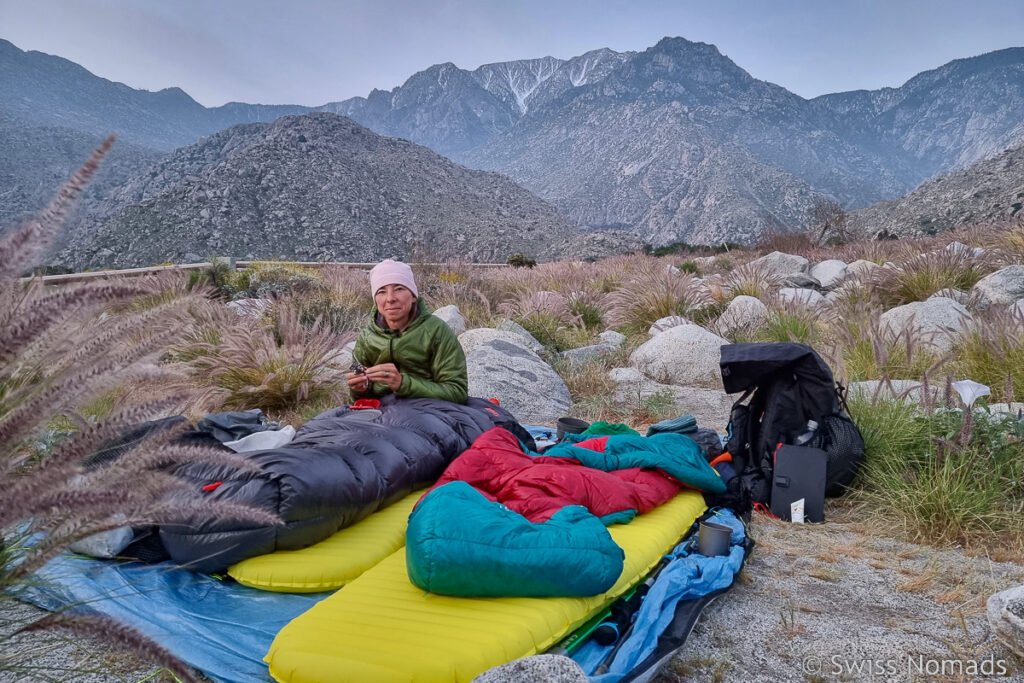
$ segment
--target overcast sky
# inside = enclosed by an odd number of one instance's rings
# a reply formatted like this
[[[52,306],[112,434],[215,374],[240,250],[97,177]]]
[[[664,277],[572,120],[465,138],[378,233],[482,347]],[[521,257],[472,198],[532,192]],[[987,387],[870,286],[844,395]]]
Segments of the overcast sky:
[[[415,72],[448,60],[467,70],[487,63],[547,56],[569,58],[603,46],[619,51],[647,49],[667,34],[712,44],[755,77],[776,83],[804,97],[848,90],[900,85],[915,74],[951,60],[1024,44],[1024,0],[477,0],[0,0],[0,36],[20,47],[66,57],[99,76],[151,91],[177,85],[207,107],[230,102],[318,105],[399,85]]]

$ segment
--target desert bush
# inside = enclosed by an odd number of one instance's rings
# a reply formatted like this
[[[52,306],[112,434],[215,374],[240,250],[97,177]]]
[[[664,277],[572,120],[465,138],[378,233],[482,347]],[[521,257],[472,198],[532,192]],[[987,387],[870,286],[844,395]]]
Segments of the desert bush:
[[[695,275],[699,275],[699,268],[695,261],[688,260],[680,263],[678,266],[681,272],[690,274]]]
[[[520,324],[536,338],[545,347],[558,351],[585,345],[590,342],[591,333],[583,327],[581,317],[573,313],[566,298],[557,292],[549,291],[523,292],[513,300],[499,305],[499,311]]]
[[[214,519],[229,518],[280,523],[266,512],[201,497],[191,484],[172,475],[174,466],[192,462],[208,462],[241,469],[252,469],[245,460],[230,453],[173,444],[171,432],[108,462],[86,462],[88,457],[125,430],[180,405],[185,397],[166,392],[143,404],[122,401],[110,407],[108,416],[83,417],[81,407],[105,401],[107,393],[133,379],[152,376],[157,371],[151,362],[177,332],[188,303],[187,296],[161,302],[152,282],[134,279],[45,289],[39,280],[21,281],[18,275],[30,269],[54,242],[68,212],[114,140],[108,138],[38,218],[0,237],[0,485],[4,492],[4,505],[0,507],[0,530],[6,538],[0,564],[0,600],[7,599],[32,580],[32,573],[76,540],[124,525],[140,526],[184,521],[183,515],[205,514]],[[116,644],[125,644],[173,671],[181,680],[195,681],[190,670],[145,637],[105,618],[56,614],[22,626],[21,632],[44,628],[86,631]],[[0,652],[0,668],[32,666],[19,661],[17,652]],[[135,311],[132,302],[145,297],[158,297]],[[14,642],[7,633],[0,640],[3,649]]]
[[[1024,386],[1024,316],[1014,315],[1006,310],[994,309],[981,316],[975,317],[975,322],[968,333],[963,336],[955,349],[958,357],[953,365],[957,376],[974,380],[991,387],[993,400],[1011,402],[1016,401],[1016,395]]]
[[[627,332],[645,331],[652,323],[661,318],[674,315],[686,316],[690,311],[707,302],[707,293],[696,284],[691,276],[671,273],[658,262],[652,261],[636,270],[632,277],[616,290],[606,295],[602,301],[605,320],[611,325],[625,328]]]
[[[517,253],[509,256],[506,260],[507,264],[517,268],[534,268],[537,264],[536,260],[519,253]]]
[[[235,300],[246,298],[265,298],[287,294],[306,294],[325,290],[325,285],[316,269],[289,262],[266,261],[252,263],[246,268],[230,272],[225,281],[219,288],[225,298]]]
[[[781,278],[761,267],[753,264],[748,263],[731,271],[724,279],[723,285],[730,299],[742,295],[750,296],[763,300],[768,299],[769,295],[778,289],[781,283]]]
[[[983,237],[984,245],[995,250],[1003,265],[1024,263],[1024,218],[1018,218],[1015,223],[1003,229],[998,229]]]
[[[1022,456],[1021,424],[1010,416],[995,418],[978,408],[971,410],[940,410],[925,414],[916,406],[900,401],[878,401],[857,400],[851,403],[851,412],[865,439],[867,456],[860,478],[863,486],[854,495],[868,513],[886,525],[894,523],[911,539],[936,544],[961,543],[989,546],[996,544],[1019,545],[1024,539],[1024,463]]]
[[[934,293],[945,288],[968,290],[983,277],[993,271],[995,267],[991,260],[974,258],[969,251],[940,249],[922,254],[917,254],[896,263],[897,268],[884,268],[874,271],[867,280],[877,300],[886,308],[890,308],[912,302],[925,300]]]
[[[809,232],[789,232],[776,229],[770,229],[763,234],[757,245],[757,249],[767,253],[777,251],[789,254],[804,255],[817,247],[817,243]]]
[[[339,349],[354,338],[355,334],[336,334],[323,321],[315,320],[310,324],[303,324],[304,305],[293,297],[277,299],[263,318],[239,317],[233,325],[220,328],[217,342],[209,343],[196,339],[174,348],[174,358],[185,359],[182,368],[187,377],[185,385],[198,391],[196,406],[207,412],[258,408],[272,416],[299,409],[306,403],[341,402],[347,391],[344,378],[347,368],[335,365]]]

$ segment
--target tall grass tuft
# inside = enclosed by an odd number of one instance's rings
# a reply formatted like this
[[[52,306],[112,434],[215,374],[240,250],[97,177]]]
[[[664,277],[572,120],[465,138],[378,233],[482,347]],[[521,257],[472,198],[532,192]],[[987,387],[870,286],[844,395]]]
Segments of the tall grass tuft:
[[[1014,387],[1024,387],[1024,317],[1006,310],[993,309],[976,318],[969,332],[963,336],[956,349],[959,358],[954,365],[957,375],[988,385],[992,389],[992,400],[1011,402],[1015,400]]]
[[[676,315],[685,316],[702,304],[707,303],[707,294],[689,275],[672,273],[661,263],[653,261],[640,265],[629,280],[603,298],[604,318],[611,325],[624,328],[628,332],[645,331],[652,323],[661,318]]]
[[[354,333],[336,334],[320,319],[304,324],[302,302],[286,297],[276,301],[264,318],[237,317],[233,324],[220,327],[215,341],[204,341],[201,336],[176,347],[174,355],[184,361],[183,368],[188,378],[186,385],[200,392],[195,403],[205,411],[259,409],[273,416],[300,408],[303,403],[340,402],[345,394],[344,376],[348,369],[337,363],[339,349],[354,338]]]
[[[1011,417],[993,418],[976,408],[973,414],[965,410],[940,410],[923,414],[918,407],[905,402],[856,400],[851,403],[851,412],[866,441],[867,459],[860,475],[862,487],[854,493],[867,515],[896,526],[910,539],[941,545],[950,543],[983,546],[995,544],[1018,547],[1024,539],[1024,460],[1022,456],[1021,425]]]
[[[183,514],[281,523],[265,512],[229,503],[212,502],[198,496],[192,485],[169,474],[177,464],[207,462],[251,470],[249,463],[234,454],[173,444],[170,432],[109,462],[85,462],[109,440],[141,422],[161,416],[181,405],[185,397],[165,392],[140,405],[124,398],[102,419],[86,419],[80,408],[104,401],[109,392],[133,380],[160,374],[152,362],[178,331],[195,294],[165,297],[158,282],[138,280],[72,286],[49,291],[36,279],[25,282],[19,276],[34,265],[56,239],[73,202],[87,184],[112,142],[109,137],[61,190],[52,204],[36,219],[0,238],[0,485],[5,495],[0,511],[0,528],[6,535],[16,528],[35,541],[22,549],[15,563],[9,548],[0,564],[0,599],[8,599],[31,581],[32,573],[77,540],[124,525],[139,526],[183,521]],[[116,643],[125,643],[175,672],[182,680],[194,680],[190,672],[147,638],[97,619],[59,615],[28,624],[23,628],[83,628]],[[0,669],[19,664],[17,652],[0,652]],[[50,435],[42,449],[33,446],[42,435]],[[14,642],[3,638],[0,648]]]
[[[996,266],[991,258],[975,258],[969,250],[938,249],[924,254],[915,254],[896,263],[896,268],[880,268],[871,274],[869,284],[877,299],[885,308],[889,308],[917,301],[922,301],[942,289],[949,288],[968,290],[982,278],[995,270]]]
[[[724,281],[724,287],[731,299],[741,295],[745,295],[764,300],[780,286],[781,280],[778,276],[759,266],[749,263],[735,269],[727,275]]]

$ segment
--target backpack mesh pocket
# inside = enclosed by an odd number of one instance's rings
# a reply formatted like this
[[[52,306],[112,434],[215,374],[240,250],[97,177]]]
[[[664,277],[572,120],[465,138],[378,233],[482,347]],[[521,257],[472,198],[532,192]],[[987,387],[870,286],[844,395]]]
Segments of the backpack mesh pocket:
[[[826,478],[826,496],[840,496],[852,482],[865,457],[865,445],[859,429],[847,415],[839,413],[834,413],[824,417],[816,435],[808,445],[824,450],[828,456]]]

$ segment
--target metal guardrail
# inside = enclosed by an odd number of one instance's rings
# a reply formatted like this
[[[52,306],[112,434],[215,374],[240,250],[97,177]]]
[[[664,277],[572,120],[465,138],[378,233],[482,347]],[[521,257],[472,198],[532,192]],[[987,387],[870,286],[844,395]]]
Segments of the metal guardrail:
[[[127,277],[151,274],[171,270],[202,270],[214,266],[209,261],[200,263],[176,264],[149,267],[105,270],[42,276],[40,278],[43,283],[56,285],[121,277]],[[286,261],[236,261],[225,258],[225,262],[233,263],[233,268],[247,268],[256,265],[268,265],[297,266],[307,268],[320,268],[326,266],[336,266],[350,268],[371,269],[377,262],[360,263],[356,262],[308,262]],[[461,263],[458,265],[476,268],[509,268],[507,263]],[[447,267],[451,263],[414,263],[410,265],[421,267]]]

